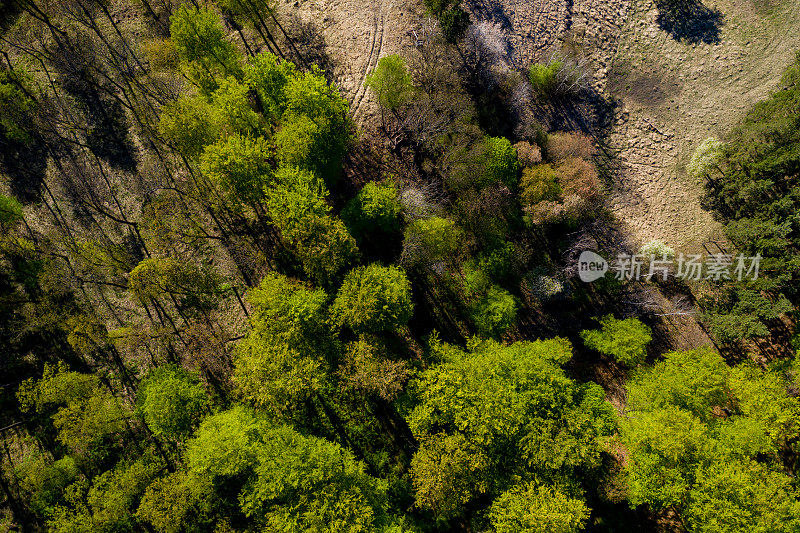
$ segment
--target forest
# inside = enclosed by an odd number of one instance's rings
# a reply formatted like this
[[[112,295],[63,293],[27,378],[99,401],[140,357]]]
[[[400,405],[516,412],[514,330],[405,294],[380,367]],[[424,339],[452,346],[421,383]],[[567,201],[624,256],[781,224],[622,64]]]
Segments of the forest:
[[[719,221],[736,255],[760,258],[758,276],[743,277],[730,274],[685,281],[672,270],[653,276],[655,264],[684,254],[659,240],[638,243],[627,237],[606,202],[615,174],[615,152],[605,141],[614,104],[593,89],[585,60],[569,47],[522,66],[507,60],[496,25],[477,21],[453,0],[429,0],[419,7],[428,25],[402,53],[384,54],[362,82],[378,112],[370,123],[356,122],[320,34],[268,0],[7,0],[0,10],[0,531],[113,532],[605,532],[775,533],[800,531],[800,284],[800,51],[778,87],[723,138],[708,137],[692,154],[686,171],[704,186],[703,206]],[[586,249],[605,257],[640,256],[647,278],[608,275],[592,284],[580,280],[577,256]],[[669,343],[667,315],[691,315],[709,340],[686,350]],[[664,11],[680,18],[684,2],[664,2]]]

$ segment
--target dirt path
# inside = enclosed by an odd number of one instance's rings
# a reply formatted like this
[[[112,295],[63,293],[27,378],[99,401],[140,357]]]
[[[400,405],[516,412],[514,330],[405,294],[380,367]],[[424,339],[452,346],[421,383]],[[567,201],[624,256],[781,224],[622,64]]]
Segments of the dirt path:
[[[380,58],[392,53],[402,53],[403,49],[413,45],[411,30],[417,27],[423,10],[421,3],[410,0],[286,0],[278,6],[282,12],[298,16],[305,22],[313,23],[320,30],[326,41],[329,55],[333,61],[335,81],[350,103],[351,113],[358,124],[367,124],[377,117],[378,108],[369,90],[364,87],[365,80],[375,67]]]

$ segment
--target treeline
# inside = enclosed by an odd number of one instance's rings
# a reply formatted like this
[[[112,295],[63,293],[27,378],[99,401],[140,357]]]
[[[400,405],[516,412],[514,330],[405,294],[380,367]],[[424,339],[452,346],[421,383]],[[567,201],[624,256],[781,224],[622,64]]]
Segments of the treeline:
[[[559,259],[573,243],[565,237],[603,220],[603,185],[594,162],[595,144],[585,134],[548,132],[533,119],[537,99],[581,98],[581,62],[554,57],[521,73],[502,60],[502,35],[494,25],[468,23],[456,34],[434,32],[407,57],[383,57],[367,82],[381,108],[380,147],[370,146],[351,121],[348,104],[323,71],[308,60],[313,54],[266,2],[172,3],[18,2],[5,9],[0,76],[2,168],[8,187],[0,198],[0,333],[3,341],[0,486],[8,528],[56,531],[569,531],[651,527],[643,515],[674,512],[690,531],[793,531],[800,527],[795,472],[800,410],[790,361],[764,371],[748,365],[730,367],[712,350],[671,353],[651,366],[653,332],[638,319],[603,315],[598,326],[578,314],[599,315],[592,301],[614,296],[616,288],[587,288],[571,281]],[[599,384],[578,380],[571,367],[577,352],[618,369],[638,369],[628,388],[628,405],[614,409]],[[538,326],[539,317],[560,312],[575,323]]]

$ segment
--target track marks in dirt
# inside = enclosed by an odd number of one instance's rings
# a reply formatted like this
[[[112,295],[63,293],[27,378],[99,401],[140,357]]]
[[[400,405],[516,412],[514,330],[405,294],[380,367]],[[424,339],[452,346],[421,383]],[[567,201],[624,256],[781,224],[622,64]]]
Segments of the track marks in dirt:
[[[375,68],[383,50],[385,29],[385,20],[383,0],[379,0],[378,12],[373,16],[373,27],[371,44],[366,63],[361,80],[351,103],[351,113],[354,119],[357,120],[361,117],[362,104],[364,101],[367,93],[366,80],[369,75]]]

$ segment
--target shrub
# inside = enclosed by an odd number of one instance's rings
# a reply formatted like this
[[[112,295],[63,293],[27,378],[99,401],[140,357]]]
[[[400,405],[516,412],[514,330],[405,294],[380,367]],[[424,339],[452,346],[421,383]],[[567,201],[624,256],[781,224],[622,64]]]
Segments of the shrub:
[[[515,144],[514,147],[516,150],[519,162],[524,166],[532,166],[542,162],[542,156],[541,149],[537,146],[524,141]]]
[[[371,182],[366,184],[356,196],[347,205],[342,212],[342,216],[351,232],[358,236],[374,231],[389,234],[399,230],[399,217],[401,206],[395,186],[390,182],[381,183]]]
[[[534,92],[538,97],[547,98],[577,94],[587,86],[587,79],[584,67],[582,62],[569,59],[562,59],[554,56],[546,63],[534,63],[529,67],[528,77]]]
[[[484,171],[484,176],[483,185],[489,185],[501,183],[512,189],[516,184],[518,180],[519,166],[516,150],[509,140],[503,137],[486,137],[486,144],[487,148],[486,165]]]
[[[561,196],[561,188],[558,182],[556,173],[550,164],[540,164],[532,167],[528,167],[523,170],[520,186],[521,190],[520,194],[523,205],[532,206],[544,201],[555,201]]]
[[[703,141],[696,149],[687,167],[687,172],[692,178],[699,179],[708,176],[714,169],[718,169],[720,162],[724,155],[725,144],[719,141],[715,137],[710,137]]]
[[[518,300],[507,291],[493,284],[488,290],[486,296],[473,305],[470,313],[479,333],[485,336],[500,336],[515,323],[518,309]]]
[[[560,62],[555,61],[548,64],[534,63],[529,67],[528,77],[534,91],[538,95],[543,97],[555,95],[557,83],[556,75],[561,66]]]
[[[405,325],[411,317],[413,310],[410,283],[404,272],[396,267],[383,267],[377,264],[367,266],[357,267],[347,274],[331,309],[331,314],[335,323],[340,326],[346,326],[357,332],[374,332],[391,331]]]
[[[469,14],[459,7],[454,6],[439,14],[439,20],[442,31],[442,34],[447,42],[454,43],[461,39],[470,24]]]
[[[643,362],[646,356],[646,346],[651,342],[652,338],[650,329],[640,321],[634,318],[619,320],[610,315],[600,318],[601,330],[585,330],[581,332],[581,336],[586,346],[599,352],[613,357],[623,365],[634,366]]]
[[[565,295],[566,289],[564,283],[556,278],[546,275],[537,274],[533,272],[526,277],[524,286],[534,298],[541,302],[548,302],[561,299]]]
[[[413,264],[422,262],[433,263],[453,260],[460,250],[464,232],[451,220],[437,217],[417,220],[408,225],[405,232],[403,255],[403,260],[408,263]]]
[[[639,251],[639,255],[640,255],[647,259],[654,257],[658,259],[664,258],[671,259],[675,257],[675,250],[662,241],[657,239],[650,241],[642,246]]]
[[[601,183],[599,179],[596,166],[586,160],[575,157],[569,157],[562,162],[555,170],[562,190],[565,197],[572,195],[577,196],[586,202],[593,212],[602,193]]]
[[[405,60],[397,54],[393,54],[381,58],[373,72],[366,77],[365,85],[374,91],[381,105],[391,110],[395,110],[407,101],[411,95],[412,91],[411,78]]]
[[[569,158],[581,158],[587,160],[591,159],[595,153],[595,147],[591,138],[585,135],[578,133],[556,133],[548,136],[546,147],[547,158],[551,161],[556,162]]]

